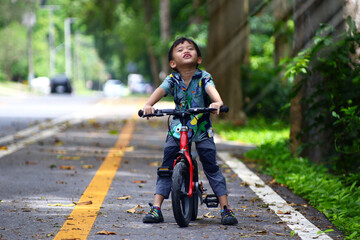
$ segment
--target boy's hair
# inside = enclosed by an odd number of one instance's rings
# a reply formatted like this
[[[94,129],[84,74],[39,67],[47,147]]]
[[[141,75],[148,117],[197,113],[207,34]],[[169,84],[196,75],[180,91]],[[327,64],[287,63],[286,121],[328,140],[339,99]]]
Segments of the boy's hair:
[[[194,45],[195,48],[197,53],[198,57],[201,57],[201,52],[197,44],[191,39],[185,37],[181,37],[177,39],[173,42],[173,43],[168,53],[168,61],[170,62],[173,58],[173,49],[180,44],[184,43],[186,41]]]

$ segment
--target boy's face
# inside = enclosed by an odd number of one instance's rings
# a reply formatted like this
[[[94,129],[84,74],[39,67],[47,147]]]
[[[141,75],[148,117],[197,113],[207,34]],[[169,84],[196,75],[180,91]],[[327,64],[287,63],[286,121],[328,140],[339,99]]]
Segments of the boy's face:
[[[186,41],[185,42],[180,44],[173,48],[173,58],[170,62],[170,67],[174,69],[178,68],[182,66],[190,65],[194,65],[196,69],[197,64],[198,65],[202,63],[202,58],[198,56],[195,46],[191,43]]]

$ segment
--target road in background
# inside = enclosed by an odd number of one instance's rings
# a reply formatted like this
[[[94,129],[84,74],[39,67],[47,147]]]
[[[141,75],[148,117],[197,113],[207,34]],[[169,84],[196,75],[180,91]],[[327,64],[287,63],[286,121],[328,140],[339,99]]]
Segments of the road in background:
[[[83,111],[102,99],[101,97],[79,97],[79,96],[55,94],[55,95],[42,96],[30,95],[11,97],[0,96],[0,137],[10,134],[13,134],[25,128],[43,121],[56,118],[73,113]]]

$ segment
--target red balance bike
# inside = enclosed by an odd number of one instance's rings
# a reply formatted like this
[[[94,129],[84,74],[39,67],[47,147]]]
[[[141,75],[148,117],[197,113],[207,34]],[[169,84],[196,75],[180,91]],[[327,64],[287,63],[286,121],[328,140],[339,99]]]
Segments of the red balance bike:
[[[196,220],[198,212],[199,199],[201,204],[204,203],[210,208],[218,207],[219,201],[215,194],[206,195],[204,200],[202,196],[207,189],[203,189],[202,182],[199,182],[197,161],[192,158],[190,150],[191,146],[191,139],[189,140],[188,135],[189,129],[186,125],[186,122],[189,116],[201,113],[209,113],[217,110],[214,108],[191,108],[186,110],[166,109],[157,109],[154,114],[143,115],[143,111],[139,110],[138,115],[141,117],[152,117],[173,116],[179,118],[181,122],[181,127],[179,127],[180,137],[180,150],[176,159],[175,160],[172,168],[165,166],[159,167],[157,173],[159,176],[172,177],[172,186],[171,194],[173,214],[177,223],[180,227],[188,227],[190,220]],[[228,106],[222,106],[219,112],[228,112]]]

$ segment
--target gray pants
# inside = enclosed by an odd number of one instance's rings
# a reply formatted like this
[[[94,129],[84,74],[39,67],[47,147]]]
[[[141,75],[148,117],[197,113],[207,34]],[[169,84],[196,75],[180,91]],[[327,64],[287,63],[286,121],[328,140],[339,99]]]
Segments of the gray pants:
[[[213,191],[217,197],[224,195],[227,195],[226,181],[217,163],[216,158],[216,149],[215,144],[213,138],[210,138],[203,141],[195,143],[197,152],[199,156],[201,162],[206,176]],[[179,150],[179,141],[168,135],[167,137],[164,149],[164,156],[162,166],[167,166],[172,168],[175,159]],[[156,189],[155,194],[159,194],[165,196],[163,197],[168,198],[171,190],[172,181],[171,177],[162,177],[158,176],[157,178]]]

